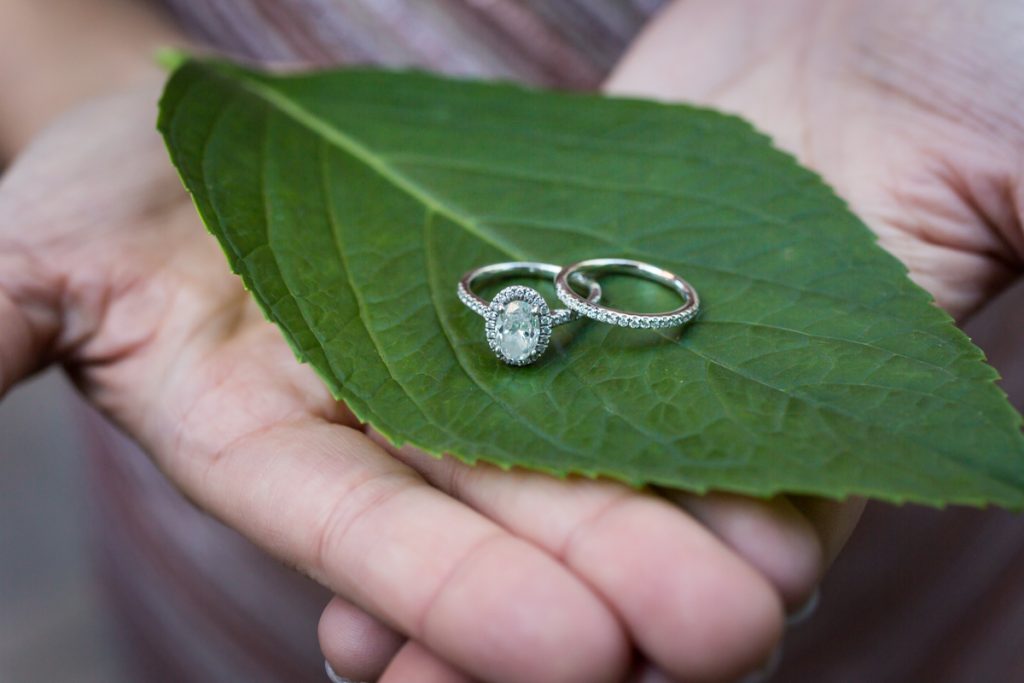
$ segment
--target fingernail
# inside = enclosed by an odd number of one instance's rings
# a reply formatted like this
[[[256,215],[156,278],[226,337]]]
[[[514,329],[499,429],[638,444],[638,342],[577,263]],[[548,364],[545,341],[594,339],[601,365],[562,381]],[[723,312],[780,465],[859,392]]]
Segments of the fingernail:
[[[808,620],[814,614],[818,607],[820,602],[820,590],[816,588],[806,602],[797,608],[786,617],[786,627],[792,627],[798,625]]]
[[[737,683],[766,683],[776,673],[782,658],[782,646],[780,645],[773,650],[766,663],[760,670],[751,673],[739,680]]]
[[[356,682],[340,676],[334,671],[329,662],[325,660],[324,664],[327,677],[333,683],[356,683]]]

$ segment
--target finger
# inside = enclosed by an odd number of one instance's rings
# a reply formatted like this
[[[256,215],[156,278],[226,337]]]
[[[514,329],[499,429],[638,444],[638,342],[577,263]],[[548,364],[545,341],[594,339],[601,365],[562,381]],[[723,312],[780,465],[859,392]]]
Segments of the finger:
[[[642,669],[638,670],[630,680],[630,683],[676,683],[663,673],[651,667],[645,667]]]
[[[156,437],[150,446],[175,481],[204,508],[395,629],[420,641],[467,672],[496,681],[612,680],[628,661],[628,643],[614,616],[595,595],[552,558],[430,486],[356,430],[313,417],[302,401],[322,390],[297,379],[293,358],[277,368],[272,353],[258,353],[259,373],[246,363],[219,374],[192,368],[187,377],[202,377],[211,384],[190,401],[170,396],[182,414],[165,414],[159,422],[180,425],[172,438]],[[259,348],[255,341],[241,342],[248,351]],[[280,377],[292,377],[294,388],[282,384]],[[291,400],[271,393],[297,392]],[[201,418],[217,414],[216,422]],[[291,355],[278,343],[280,354]]]
[[[663,494],[694,516],[726,544],[769,579],[781,596],[788,611],[792,611],[807,603],[813,593],[824,571],[824,554],[818,529],[787,499],[758,500],[732,494],[714,493],[700,496],[666,489]],[[822,527],[821,534],[829,534],[832,530]]]
[[[554,555],[594,588],[619,615],[642,652],[668,674],[687,680],[720,680],[738,676],[761,665],[768,657],[782,631],[782,608],[778,597],[769,583],[692,518],[659,497],[607,481],[561,480],[540,474],[516,470],[506,472],[487,465],[466,466],[451,458],[436,459],[412,449],[391,449],[396,456],[418,469],[429,481]]]
[[[45,320],[33,321],[27,312],[29,308],[19,298],[4,281],[5,268],[0,267],[0,398],[19,381],[40,367],[43,361],[43,354],[48,345],[44,338],[53,336],[56,326]],[[4,260],[4,255],[0,254],[0,261]]]
[[[321,650],[336,674],[346,679],[356,681],[376,681],[405,642],[404,637],[352,603],[336,596],[326,607],[319,622],[318,633]]]
[[[379,683],[407,683],[411,681],[418,683],[473,683],[473,679],[448,664],[418,643],[414,641],[408,641],[402,648],[387,668]]]
[[[661,670],[647,662],[639,662],[628,679],[628,683],[680,683],[680,680],[669,676]],[[769,683],[781,661],[782,649],[776,649],[763,667],[739,679],[736,683]]]
[[[0,399],[19,381],[42,367],[49,358],[60,329],[59,278],[46,267],[28,256],[27,251],[6,235],[9,231],[0,234]],[[10,229],[23,223],[7,177],[0,185],[0,226]]]

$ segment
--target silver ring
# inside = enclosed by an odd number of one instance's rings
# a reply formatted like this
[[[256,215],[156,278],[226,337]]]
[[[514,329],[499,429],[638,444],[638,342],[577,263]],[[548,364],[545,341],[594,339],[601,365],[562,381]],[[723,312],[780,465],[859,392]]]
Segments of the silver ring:
[[[681,325],[693,319],[699,312],[700,302],[696,291],[687,281],[667,270],[637,260],[614,258],[598,258],[581,261],[563,268],[555,278],[555,290],[558,297],[569,309],[581,315],[609,324],[632,328],[663,328]],[[637,276],[672,289],[683,299],[683,305],[673,310],[657,313],[630,312],[602,305],[598,302],[585,299],[570,286],[570,279],[576,281],[581,276],[592,274],[596,276],[601,273],[617,273]]]
[[[507,262],[484,266],[467,272],[458,283],[457,294],[461,302],[485,319],[485,332],[489,346],[498,358],[509,365],[520,366],[532,363],[543,354],[549,344],[552,327],[572,321],[579,316],[570,309],[551,309],[540,293],[529,287],[515,285],[504,288],[489,302],[474,292],[473,287],[484,282],[524,276],[541,276],[553,278],[562,270],[557,265],[534,262]],[[581,276],[577,279],[588,289],[588,297],[580,300],[595,302],[600,301],[601,289],[597,283]]]

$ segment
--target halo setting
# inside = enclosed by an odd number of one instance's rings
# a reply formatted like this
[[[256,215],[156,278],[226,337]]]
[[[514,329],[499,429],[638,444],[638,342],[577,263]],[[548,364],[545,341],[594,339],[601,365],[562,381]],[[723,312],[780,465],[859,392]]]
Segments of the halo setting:
[[[502,289],[492,300],[484,313],[486,338],[491,349],[499,359],[510,365],[521,366],[531,364],[544,353],[550,340],[552,324],[552,318],[548,304],[537,291],[529,287],[514,285]]]

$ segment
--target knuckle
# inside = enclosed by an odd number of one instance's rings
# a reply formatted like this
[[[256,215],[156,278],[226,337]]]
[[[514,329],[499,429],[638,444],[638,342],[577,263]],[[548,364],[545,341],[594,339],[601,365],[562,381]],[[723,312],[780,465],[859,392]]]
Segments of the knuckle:
[[[367,476],[340,493],[327,510],[316,527],[310,566],[317,575],[330,575],[336,558],[342,554],[347,533],[363,520],[367,519],[416,482],[414,476],[402,470],[384,470]]]
[[[523,541],[502,534],[487,535],[465,556],[456,573],[442,585],[423,622],[421,631],[427,642],[454,639],[468,668],[495,673],[494,680],[539,683],[601,683],[621,680],[630,654],[626,639],[616,619],[595,596],[550,558],[534,550]],[[474,623],[472,644],[461,635],[464,625]],[[499,575],[501,586],[494,585]]]

